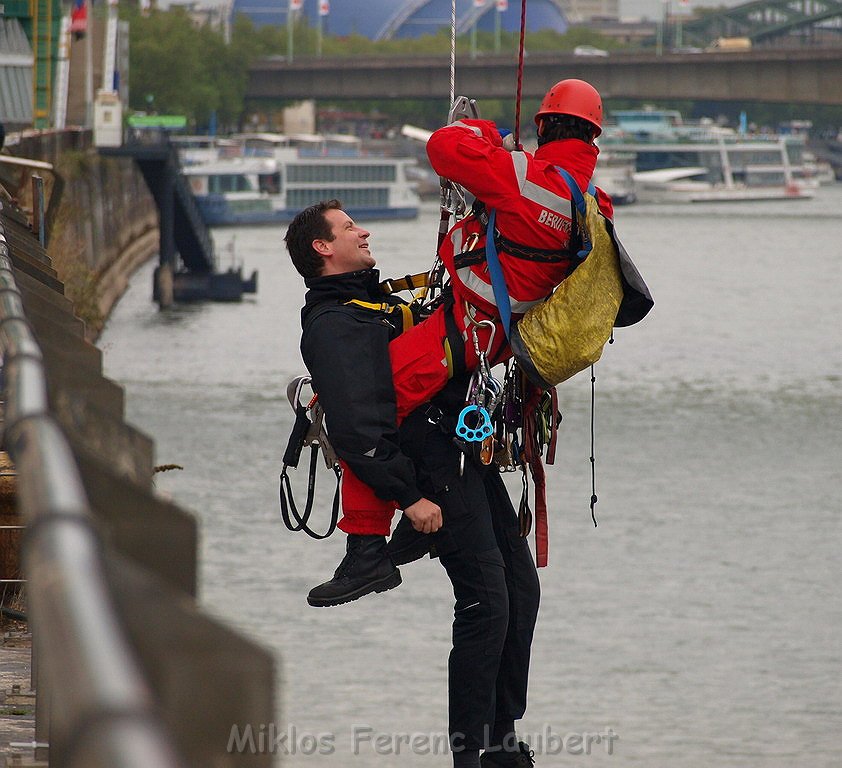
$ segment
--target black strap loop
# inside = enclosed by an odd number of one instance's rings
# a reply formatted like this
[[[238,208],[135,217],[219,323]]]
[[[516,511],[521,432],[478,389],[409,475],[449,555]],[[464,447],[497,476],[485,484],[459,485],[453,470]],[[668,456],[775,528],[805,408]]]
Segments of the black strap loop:
[[[316,469],[319,449],[318,445],[312,445],[308,473],[308,489],[303,514],[300,514],[295,503],[292,489],[287,470],[289,465],[284,464],[280,477],[279,499],[282,518],[285,525],[291,532],[302,531],[314,539],[323,539],[329,537],[337,527],[339,512],[341,470],[338,464],[333,466],[333,470],[336,476],[336,486],[328,529],[322,534],[316,532],[307,525],[312,512],[314,498]]]

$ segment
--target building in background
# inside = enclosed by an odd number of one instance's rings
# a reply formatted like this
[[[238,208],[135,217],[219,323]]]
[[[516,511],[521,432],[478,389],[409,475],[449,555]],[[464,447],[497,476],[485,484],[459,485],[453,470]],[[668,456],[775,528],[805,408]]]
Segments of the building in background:
[[[0,108],[0,114],[14,110],[16,119],[9,121],[9,125],[44,128],[51,126],[51,113],[53,102],[53,82],[56,63],[58,58],[62,12],[60,0],[1,0],[0,7],[0,78],[4,82]],[[28,79],[28,103],[29,118],[24,125],[20,125],[20,95]],[[14,97],[14,101],[6,102],[7,97]],[[22,30],[25,42],[19,35]]]
[[[413,38],[451,28],[451,0],[330,0],[328,14],[323,16],[323,27],[326,34],[341,36],[357,34],[376,40]],[[617,19],[619,14],[619,0],[530,0],[527,21],[527,31],[550,29],[564,34],[570,22],[581,22],[594,16]],[[520,1],[487,0],[479,7],[474,0],[457,0],[457,33],[467,33],[476,22],[478,30],[490,32],[495,29],[498,13],[501,29],[512,33],[520,30]],[[256,26],[286,25],[289,0],[233,0],[232,13],[247,15]],[[325,5],[321,0],[303,0],[299,12],[313,28],[318,24],[319,7]]]
[[[32,49],[19,19],[0,16],[0,121],[8,132],[31,126],[33,114],[32,108],[33,58]]]

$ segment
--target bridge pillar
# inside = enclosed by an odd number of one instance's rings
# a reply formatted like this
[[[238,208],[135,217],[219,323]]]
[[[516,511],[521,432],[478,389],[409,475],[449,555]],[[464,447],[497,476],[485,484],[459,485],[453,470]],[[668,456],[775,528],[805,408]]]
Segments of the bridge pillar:
[[[153,297],[159,305],[159,308],[164,309],[170,306],[174,303],[174,288],[173,271],[171,265],[167,264],[161,264],[155,271],[154,276]]]
[[[159,306],[164,309],[173,303],[173,275],[176,264],[175,221],[175,176],[165,168],[160,180],[161,190],[159,207],[160,215],[159,225],[160,241],[159,268],[156,272],[156,294]]]

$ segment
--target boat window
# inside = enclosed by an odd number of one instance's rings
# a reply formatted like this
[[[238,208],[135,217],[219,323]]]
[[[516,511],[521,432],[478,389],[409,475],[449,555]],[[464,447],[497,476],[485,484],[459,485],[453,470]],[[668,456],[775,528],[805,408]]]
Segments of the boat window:
[[[362,182],[396,182],[396,166],[392,164],[290,164],[287,171],[289,183]]]
[[[316,189],[289,189],[287,195],[287,208],[300,209],[324,199],[337,199],[341,200],[345,208],[374,207],[383,208],[388,207],[389,197],[388,188],[361,188],[320,187]]]
[[[270,194],[276,194],[280,192],[281,178],[280,172],[274,172],[276,173],[262,174],[258,176],[259,190]]]
[[[254,188],[252,182],[246,175],[240,174],[220,174],[208,176],[208,194],[220,194],[234,192],[252,191]]]

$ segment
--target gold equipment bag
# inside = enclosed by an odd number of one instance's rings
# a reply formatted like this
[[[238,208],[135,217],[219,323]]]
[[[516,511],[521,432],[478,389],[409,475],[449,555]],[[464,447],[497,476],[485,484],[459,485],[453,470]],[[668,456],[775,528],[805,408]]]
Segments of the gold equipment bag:
[[[611,222],[602,215],[593,194],[584,194],[584,206],[577,206],[577,218],[584,243],[590,242],[592,248],[580,265],[561,283],[547,300],[531,309],[511,327],[510,344],[515,357],[529,378],[540,387],[549,388],[569,378],[598,361],[615,325],[629,325],[639,321],[651,308],[653,301],[645,284],[623,248],[615,238]]]

